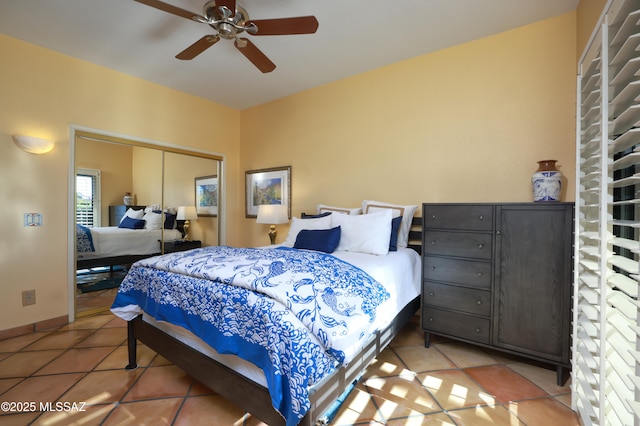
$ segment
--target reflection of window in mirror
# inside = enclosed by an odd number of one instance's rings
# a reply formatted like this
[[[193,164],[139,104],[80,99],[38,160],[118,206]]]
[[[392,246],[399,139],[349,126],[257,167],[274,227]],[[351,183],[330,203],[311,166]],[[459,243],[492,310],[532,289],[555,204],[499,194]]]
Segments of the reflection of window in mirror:
[[[101,185],[100,184],[100,170],[78,168],[76,174],[76,223],[90,228],[94,226],[98,226],[101,222],[100,213],[101,209],[100,194]]]

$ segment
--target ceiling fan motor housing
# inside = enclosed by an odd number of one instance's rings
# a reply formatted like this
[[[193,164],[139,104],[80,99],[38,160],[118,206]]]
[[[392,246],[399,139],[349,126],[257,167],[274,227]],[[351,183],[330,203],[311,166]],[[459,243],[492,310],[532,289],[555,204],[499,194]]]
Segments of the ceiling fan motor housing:
[[[208,1],[203,8],[203,14],[209,21],[209,25],[219,33],[220,37],[227,39],[235,39],[238,34],[244,32],[245,23],[248,21],[248,14],[246,10],[240,6],[236,4],[236,11],[231,11],[225,7],[221,7],[217,6],[215,1]]]

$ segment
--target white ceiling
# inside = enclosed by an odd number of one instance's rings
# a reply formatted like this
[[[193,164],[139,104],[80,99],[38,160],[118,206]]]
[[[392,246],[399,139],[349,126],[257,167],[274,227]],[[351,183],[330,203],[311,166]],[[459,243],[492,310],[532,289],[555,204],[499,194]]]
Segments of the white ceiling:
[[[214,33],[210,26],[166,13],[131,0],[0,0],[0,33],[80,59],[239,109],[244,109],[385,65],[524,25],[574,10],[579,0],[239,0],[252,19],[261,19],[313,15],[319,20],[318,32],[310,35],[265,36],[245,35],[277,65],[272,73],[263,74],[233,47],[233,41],[222,40],[191,61],[178,61],[174,56],[204,35]],[[205,0],[163,0],[173,5],[201,14]]]

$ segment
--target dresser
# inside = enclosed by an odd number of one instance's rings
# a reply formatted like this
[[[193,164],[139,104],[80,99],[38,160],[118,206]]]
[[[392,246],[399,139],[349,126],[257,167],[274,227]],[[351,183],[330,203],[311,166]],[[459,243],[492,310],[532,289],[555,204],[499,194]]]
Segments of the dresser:
[[[556,365],[559,384],[564,383],[566,377],[565,370],[570,367],[572,266],[574,203],[503,203],[497,204],[479,203],[475,204],[423,204],[423,248],[422,327],[425,332],[425,344],[429,346],[432,333]]]

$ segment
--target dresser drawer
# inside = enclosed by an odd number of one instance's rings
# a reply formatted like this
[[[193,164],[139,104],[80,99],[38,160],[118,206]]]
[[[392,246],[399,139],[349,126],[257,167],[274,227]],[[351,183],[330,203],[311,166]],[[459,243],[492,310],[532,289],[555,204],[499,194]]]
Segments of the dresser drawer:
[[[453,232],[441,231],[426,231],[424,240],[423,251],[424,254],[432,254],[480,259],[488,260],[492,259],[492,234],[484,233]]]
[[[491,312],[491,292],[487,290],[482,290],[427,282],[423,282],[423,304],[427,305],[440,307],[453,310],[466,312],[478,315],[489,316]]]
[[[477,231],[490,230],[493,228],[493,206],[489,205],[425,205],[423,212],[423,222],[425,228],[448,229],[471,230],[479,230]]]
[[[423,259],[423,277],[428,280],[459,284],[480,288],[490,289],[491,281],[492,264],[488,262],[465,260],[441,257],[425,256]]]
[[[428,332],[440,333],[474,341],[486,344],[490,343],[490,320],[469,315],[442,310],[430,307],[422,307],[422,327]]]

